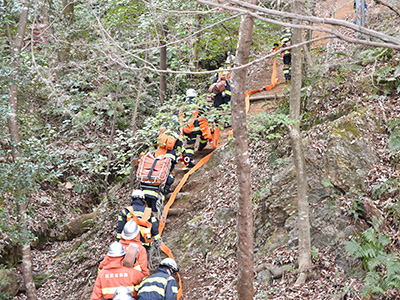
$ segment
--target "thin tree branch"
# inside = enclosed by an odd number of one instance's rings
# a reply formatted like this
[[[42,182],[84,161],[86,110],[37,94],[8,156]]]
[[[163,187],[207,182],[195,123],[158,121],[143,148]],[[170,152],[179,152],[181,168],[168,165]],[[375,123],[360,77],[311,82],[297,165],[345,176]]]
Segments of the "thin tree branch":
[[[186,14],[195,15],[204,14],[208,14],[211,12],[218,12],[216,8],[206,11],[187,11],[171,10],[160,7],[157,7],[157,9],[162,11],[171,13],[176,14]],[[149,2],[144,0],[142,0],[146,5],[150,6],[154,5]]]
[[[229,0],[230,2],[246,8],[259,11],[270,15],[279,16],[285,18],[307,21],[319,24],[331,24],[346,27],[358,32],[375,37],[392,44],[399,45],[399,47],[393,48],[392,49],[400,50],[400,40],[394,37],[365,28],[346,21],[329,18],[322,18],[310,16],[304,16],[296,14],[272,10],[264,8],[244,2],[235,0]],[[289,23],[285,23],[270,19],[260,17],[257,13],[253,13],[249,11],[234,7],[220,4],[204,0],[196,0],[197,2],[239,12],[248,14],[257,18],[268,22],[274,24],[295,28],[312,29],[312,30],[328,32],[334,34],[340,38],[354,43],[355,39],[349,38],[337,32],[333,32],[320,27],[310,27],[306,25],[296,25]],[[385,48],[390,48],[392,47],[385,46]],[[382,45],[377,47],[383,47]]]
[[[238,14],[223,19],[210,25],[203,28],[181,39],[165,44],[166,47],[173,45],[182,43],[182,42],[191,38],[208,29],[215,27],[215,26],[226,22],[232,19],[236,18],[240,16],[240,14]],[[119,46],[117,46],[119,49],[128,54],[133,55],[132,53],[141,53],[160,49],[163,46],[158,46],[129,52]],[[107,37],[114,43],[112,44],[118,45],[118,44],[111,36],[102,25],[99,18],[93,13],[93,14],[98,22],[102,31],[106,32]]]
[[[373,0],[378,4],[379,4],[383,5],[387,7],[393,11],[398,15],[400,16],[400,10],[398,8],[383,0]]]

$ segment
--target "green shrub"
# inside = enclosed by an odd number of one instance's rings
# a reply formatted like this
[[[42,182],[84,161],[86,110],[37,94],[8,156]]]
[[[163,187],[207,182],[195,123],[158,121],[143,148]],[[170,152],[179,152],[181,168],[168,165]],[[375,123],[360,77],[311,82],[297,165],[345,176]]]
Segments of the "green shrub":
[[[390,289],[396,289],[400,288],[400,261],[396,253],[392,252],[388,247],[391,243],[390,238],[379,231],[380,224],[382,223],[383,217],[378,218],[374,218],[372,222],[372,227],[361,233],[359,233],[350,241],[345,241],[345,249],[353,257],[361,259],[366,274],[364,280],[364,286],[362,290],[362,296],[363,298],[374,295],[385,295],[386,291]]]

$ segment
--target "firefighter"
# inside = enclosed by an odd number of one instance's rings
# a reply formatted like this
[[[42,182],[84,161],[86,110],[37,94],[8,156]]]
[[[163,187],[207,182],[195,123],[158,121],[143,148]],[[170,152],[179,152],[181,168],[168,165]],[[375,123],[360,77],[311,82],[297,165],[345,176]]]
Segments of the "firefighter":
[[[133,300],[132,294],[128,287],[124,286],[120,286],[115,292],[113,300]]]
[[[282,54],[282,58],[284,66],[283,67],[283,72],[285,79],[286,83],[287,82],[291,80],[291,51],[289,50],[284,50]],[[284,30],[280,40],[281,40],[281,47],[284,48],[291,45],[291,29],[289,28],[284,29]]]
[[[136,247],[136,255],[134,259],[132,256],[132,267],[142,273],[144,277],[148,277],[150,274],[148,267],[148,262],[147,253],[145,248],[142,244],[140,237],[141,235],[139,227],[134,220],[129,220],[125,225],[121,235],[121,239],[118,241],[123,245],[125,253],[129,253],[127,249],[131,243]],[[107,253],[104,259],[99,266],[99,271],[109,264],[111,260]],[[150,235],[150,229],[149,232]]]
[[[139,285],[144,277],[142,273],[135,269],[123,266],[123,261],[125,254],[123,246],[118,242],[113,242],[109,248],[108,255],[110,259],[109,263],[98,273],[90,300],[113,299],[115,291],[121,286],[125,286],[128,287],[134,297],[136,298],[135,286]]]
[[[150,274],[148,267],[148,262],[147,253],[140,239],[141,237],[140,229],[138,225],[134,220],[129,220],[125,225],[121,235],[120,243],[124,246],[125,252],[127,252],[127,249],[130,244],[135,244],[139,246],[138,251],[136,257],[136,262],[133,267],[140,271],[141,271],[144,277],[148,277]],[[152,234],[149,232],[150,236]]]
[[[170,123],[166,123],[164,127],[160,130],[160,134],[155,145],[158,146],[155,156],[164,155],[171,160],[171,165],[167,179],[167,180],[164,186],[158,186],[146,184],[141,182],[139,186],[143,190],[148,206],[152,208],[153,212],[158,213],[162,203],[164,203],[165,197],[168,194],[172,192],[171,187],[175,180],[172,174],[171,174],[173,170],[181,155],[185,155],[185,150],[182,139],[179,122],[175,121]],[[171,140],[173,143],[172,148],[169,144]],[[168,143],[168,147],[164,143]]]
[[[281,38],[280,36],[281,46],[287,45],[285,46],[290,46],[291,42],[291,28],[285,28],[282,33]]]
[[[217,108],[221,107],[221,105],[229,103],[231,99],[231,95],[230,86],[227,82],[226,80],[221,80],[220,82],[212,84],[209,89],[209,93],[211,94],[211,98],[213,101],[213,105],[216,109]]]
[[[119,213],[118,220],[117,237],[117,241],[120,241],[125,224],[132,219],[132,211],[133,215],[140,219],[143,219],[143,215],[145,217],[144,221],[149,221],[151,224],[151,237],[152,241],[148,242],[143,236],[139,237],[144,247],[148,250],[151,246],[152,242],[156,248],[160,247],[162,242],[160,234],[158,229],[159,225],[157,220],[155,217],[153,212],[144,206],[145,196],[144,192],[141,190],[134,190],[131,195],[132,201],[129,206],[125,208]]]
[[[234,67],[235,60],[235,56],[229,52],[227,53],[227,57],[225,61],[224,66],[219,68],[217,73],[214,77],[213,75],[213,83],[217,83],[223,80],[227,81],[229,83],[231,80],[231,71],[227,70],[229,69],[233,67]]]
[[[186,167],[191,168],[195,166],[194,161],[194,150],[196,141],[198,136],[200,136],[198,151],[202,151],[207,145],[208,140],[204,138],[200,128],[200,124],[198,119],[204,111],[205,108],[200,109],[197,104],[197,92],[193,89],[188,89],[186,93],[187,99],[186,101],[187,107],[192,106],[196,106],[190,118],[193,118],[192,123],[193,121],[193,127],[189,128],[188,126],[184,126],[182,130],[184,135],[186,139],[186,145],[185,149],[186,157],[188,157],[189,161],[186,165]]]
[[[175,261],[171,258],[166,258],[161,261],[157,272],[144,280],[142,282],[139,287],[138,292],[138,300],[176,300],[178,290],[176,281],[172,275],[175,275],[179,270],[179,269]]]

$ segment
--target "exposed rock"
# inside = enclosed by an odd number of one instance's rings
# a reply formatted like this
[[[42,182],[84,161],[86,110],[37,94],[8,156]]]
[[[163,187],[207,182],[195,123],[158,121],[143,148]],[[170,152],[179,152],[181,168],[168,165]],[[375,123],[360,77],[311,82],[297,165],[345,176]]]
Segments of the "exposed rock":
[[[329,179],[334,186],[346,192],[352,189],[364,191],[364,181],[372,165],[377,159],[376,154],[372,151],[371,147],[366,140],[362,136],[362,130],[367,128],[371,131],[379,131],[379,126],[375,120],[369,117],[364,113],[354,112],[337,120],[328,125],[329,135],[328,137],[327,150],[324,157],[323,166],[323,175],[325,179]]]
[[[328,179],[339,192],[346,192],[352,189],[364,190],[364,181],[372,165],[377,159],[370,146],[362,136],[362,128],[379,131],[379,127],[373,116],[369,116],[365,113],[351,113],[350,115],[340,118],[329,124],[324,136],[328,141],[327,150],[322,160],[318,160],[315,152],[309,147],[304,147],[308,150],[306,156],[309,190],[311,236],[312,238],[311,244],[316,247],[326,247],[342,242],[343,238],[352,234],[355,230],[341,210],[338,201],[334,201],[329,198],[331,190],[323,185],[322,181]],[[280,247],[296,248],[298,242],[297,225],[297,187],[295,170],[292,157],[289,157],[280,172],[273,176],[267,193],[261,195],[261,203],[264,203],[262,217],[256,216],[255,221],[256,232],[255,241],[257,256],[260,257],[271,252]],[[343,266],[348,266],[348,260],[342,255],[337,256]],[[305,144],[310,142],[304,139]]]
[[[97,210],[89,214],[85,214],[80,216],[79,217],[72,220],[67,224],[65,225],[64,230],[64,234],[66,235],[62,235],[57,238],[60,240],[71,240],[87,231],[92,227],[95,225],[96,219],[99,215],[101,213]]]
[[[11,299],[18,293],[22,279],[18,276],[12,271],[7,269],[0,269],[0,294],[5,297],[1,299]]]
[[[1,243],[0,248],[0,263],[1,265],[5,265],[10,268],[14,266],[21,260],[22,256],[20,249],[17,245],[11,245],[8,240],[8,243]]]

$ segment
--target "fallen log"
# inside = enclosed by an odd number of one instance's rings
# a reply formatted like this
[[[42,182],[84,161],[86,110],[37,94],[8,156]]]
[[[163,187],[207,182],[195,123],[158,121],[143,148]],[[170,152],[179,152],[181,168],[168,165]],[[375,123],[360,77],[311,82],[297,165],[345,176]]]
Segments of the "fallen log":
[[[278,95],[274,94],[276,95],[270,95],[258,96],[254,96],[249,98],[251,102],[252,101],[267,100],[276,100],[280,99],[284,97],[286,97],[286,95]]]

